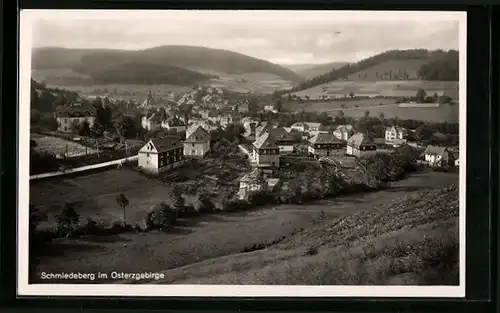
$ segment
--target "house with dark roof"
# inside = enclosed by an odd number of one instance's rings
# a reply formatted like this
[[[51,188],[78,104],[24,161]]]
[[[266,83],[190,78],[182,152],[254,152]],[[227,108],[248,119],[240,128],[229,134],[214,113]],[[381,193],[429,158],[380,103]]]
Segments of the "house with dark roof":
[[[190,126],[186,132],[186,138],[183,144],[184,146],[184,155],[191,157],[202,158],[209,152],[210,148],[210,135],[207,130],[200,125],[192,124],[194,125]]]
[[[322,132],[317,134],[310,139],[309,138],[309,143],[308,150],[309,154],[316,156],[328,156],[332,155],[336,152],[341,151],[345,146],[344,141],[338,138],[331,133],[324,133]]]
[[[359,132],[350,137],[347,143],[347,148],[346,153],[353,156],[360,157],[366,155],[371,155],[377,153],[377,146],[373,139],[367,135]]]
[[[295,141],[293,135],[286,131],[285,128],[281,127],[276,127],[278,128],[273,128],[267,129],[267,132],[269,132],[275,140],[279,148],[281,154],[282,153],[290,153],[294,151],[294,149]]]
[[[186,130],[186,126],[184,122],[179,117],[175,116],[173,116],[161,122],[161,127],[167,130],[175,131],[178,133]]]
[[[430,146],[427,146],[424,152],[423,151],[425,161],[426,161],[428,165],[432,167],[436,167],[445,166],[449,164],[450,160],[450,153],[446,147],[436,146],[428,145]]]
[[[254,162],[257,167],[278,168],[280,164],[280,154],[279,147],[271,134],[267,132],[260,136],[254,141],[253,146],[253,154],[252,154]]]
[[[184,160],[183,147],[181,140],[178,136],[166,136],[164,137],[151,139],[138,151],[138,166],[145,171],[152,173],[158,173],[181,165]]]
[[[58,130],[62,132],[73,132],[81,127],[84,122],[88,123],[90,128],[93,126],[95,119],[95,108],[91,105],[85,102],[76,102],[69,105],[61,106],[56,109],[55,116],[58,123]]]

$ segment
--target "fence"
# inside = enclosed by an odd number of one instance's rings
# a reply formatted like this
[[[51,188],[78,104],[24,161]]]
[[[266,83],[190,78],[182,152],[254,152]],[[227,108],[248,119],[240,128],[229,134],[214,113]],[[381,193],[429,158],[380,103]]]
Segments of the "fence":
[[[67,175],[75,173],[80,173],[98,169],[104,169],[111,166],[116,165],[120,165],[126,162],[134,161],[138,160],[138,155],[125,158],[101,163],[70,169],[62,171],[52,172],[35,175],[30,176],[30,180],[38,180],[47,178],[60,176]]]

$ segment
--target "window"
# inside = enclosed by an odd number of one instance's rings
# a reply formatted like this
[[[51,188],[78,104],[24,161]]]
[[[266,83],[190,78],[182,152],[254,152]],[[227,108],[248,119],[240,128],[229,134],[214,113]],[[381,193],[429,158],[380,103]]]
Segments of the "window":
[[[195,155],[196,153],[197,152],[193,149],[191,152],[192,155]]]
[[[195,145],[195,143],[192,143],[192,147],[196,146]]]
[[[150,155],[148,152],[146,155],[149,159]]]

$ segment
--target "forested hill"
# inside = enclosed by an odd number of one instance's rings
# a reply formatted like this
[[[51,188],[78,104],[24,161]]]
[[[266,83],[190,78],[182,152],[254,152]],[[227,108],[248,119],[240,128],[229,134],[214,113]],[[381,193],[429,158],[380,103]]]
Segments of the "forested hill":
[[[155,80],[155,83],[188,84],[212,77],[204,72],[191,69],[209,70],[216,72],[232,74],[261,73],[270,73],[290,81],[297,82],[302,78],[292,71],[276,64],[231,51],[191,46],[162,46],[153,48],[133,51],[129,50],[78,49],[54,48],[36,48],[32,54],[32,70],[69,70],[77,74],[82,75],[82,79],[90,79],[98,83],[112,81],[120,84],[125,78],[127,82],[144,83],[144,77],[148,76]],[[119,69],[119,74],[112,74]],[[135,73],[140,69],[140,75]]]
[[[348,64],[344,66],[313,78],[294,87],[291,91],[298,91],[310,88],[325,83],[337,80],[363,80],[369,77],[373,80],[395,80],[416,79],[434,81],[459,81],[459,64],[458,51],[454,50],[445,51],[439,50],[413,49],[415,50],[393,50],[385,52],[352,64]],[[413,75],[408,74],[407,68],[415,68]]]
[[[43,84],[36,81],[32,79],[30,89],[31,87],[30,106],[31,111],[45,112],[49,113],[53,113],[55,109],[59,106],[76,101],[81,99],[78,93],[58,88],[48,88]]]

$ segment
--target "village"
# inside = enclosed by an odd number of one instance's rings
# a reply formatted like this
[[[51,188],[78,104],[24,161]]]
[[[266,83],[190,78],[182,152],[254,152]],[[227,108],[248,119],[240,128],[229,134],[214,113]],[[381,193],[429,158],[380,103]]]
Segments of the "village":
[[[287,182],[280,179],[279,170],[299,163],[324,165],[351,181],[365,167],[358,161],[375,155],[390,154],[406,145],[417,152],[412,162],[438,170],[450,170],[459,166],[458,146],[442,146],[418,142],[415,129],[408,129],[393,123],[384,127],[380,137],[374,138],[373,133],[356,129],[356,120],[350,119],[351,124],[330,123],[329,127],[319,122],[310,122],[302,115],[301,121],[284,123],[273,117],[288,113],[283,107],[282,100],[271,99],[250,109],[251,98],[247,95],[239,95],[239,99],[225,99],[223,89],[206,86],[198,86],[175,99],[155,99],[150,89],[145,98],[136,106],[135,117],[140,125],[134,126],[134,115],[127,114],[133,104],[127,102],[125,112],[114,126],[120,139],[104,140],[106,132],[102,131],[100,140],[90,139],[98,127],[96,108],[89,99],[60,106],[55,113],[58,131],[51,133],[74,142],[86,145],[84,154],[69,155],[67,149],[56,157],[68,161],[75,159],[85,159],[87,168],[92,155],[101,154],[121,148],[126,154],[106,161],[116,167],[132,162],[133,166],[142,172],[162,177],[174,177],[168,173],[176,173],[176,169],[192,166],[193,162],[201,162],[208,157],[223,160],[227,152],[218,148],[214,150],[214,135],[229,131],[226,147],[232,146],[234,152],[243,156],[246,160],[241,167],[237,197],[242,200],[259,191],[274,191],[287,188]],[[75,169],[62,167],[55,175],[64,175],[70,173]],[[103,107],[112,100],[99,98]],[[338,117],[327,119],[342,122],[346,118]],[[146,134],[140,139],[139,134]],[[101,157],[94,162],[100,162]],[[92,171],[92,165],[87,169]]]

